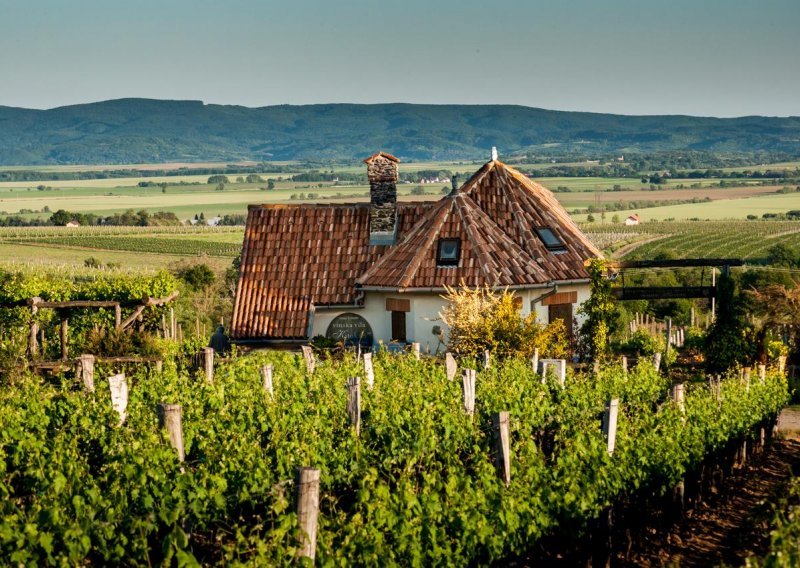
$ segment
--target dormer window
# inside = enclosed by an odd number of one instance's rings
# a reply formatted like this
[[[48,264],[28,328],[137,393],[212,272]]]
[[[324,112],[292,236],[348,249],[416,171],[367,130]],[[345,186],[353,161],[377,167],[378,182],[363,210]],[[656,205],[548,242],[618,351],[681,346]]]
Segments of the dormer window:
[[[566,247],[562,240],[550,228],[544,227],[537,227],[535,230],[537,234],[547,249],[551,251],[562,251],[566,249]]]
[[[460,258],[460,239],[456,238],[442,238],[444,239],[439,239],[437,249],[437,266],[457,266]]]

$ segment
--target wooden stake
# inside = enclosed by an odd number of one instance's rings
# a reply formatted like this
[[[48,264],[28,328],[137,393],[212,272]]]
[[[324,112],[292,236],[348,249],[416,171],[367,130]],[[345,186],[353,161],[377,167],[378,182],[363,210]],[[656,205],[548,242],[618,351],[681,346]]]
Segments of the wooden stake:
[[[475,400],[475,389],[476,371],[473,369],[462,369],[462,383],[463,405],[465,413],[470,416],[474,416]]]
[[[660,371],[661,362],[662,358],[662,353],[658,352],[653,355],[653,363],[654,367],[657,372]]]
[[[159,424],[166,429],[169,435],[171,445],[177,450],[179,462],[183,462],[185,458],[181,420],[182,406],[175,404],[159,403],[158,408]]]
[[[316,364],[316,360],[312,348],[309,346],[305,345],[301,347],[302,352],[305,362],[307,371],[309,374],[313,374],[315,370]]]
[[[61,359],[65,361],[68,357],[68,318],[61,317],[60,330],[61,354]]]
[[[86,392],[92,393],[95,391],[94,382],[94,367],[95,359],[94,355],[88,354],[83,354],[78,359],[78,363],[77,367],[78,373],[82,380],[83,385]]]
[[[307,467],[297,469],[297,510],[298,522],[301,529],[301,541],[297,557],[309,559],[313,565],[315,558],[319,504],[320,480],[320,469]]]
[[[38,324],[34,321],[30,324],[29,345],[29,352],[32,358],[37,357],[39,352],[37,339],[38,329]]]
[[[783,374],[785,370],[787,357],[782,355],[778,357],[778,367],[779,373]]]
[[[356,436],[360,435],[361,416],[361,406],[360,381],[358,377],[350,377],[346,382],[346,386],[348,390],[347,409],[351,426],[355,428]]]
[[[274,398],[273,381],[273,364],[268,364],[261,367],[261,373],[263,385],[263,389],[269,394],[270,398]]]
[[[122,319],[121,305],[118,303],[114,306],[115,312],[115,328],[118,329],[121,327]]]
[[[374,369],[373,364],[372,353],[364,353],[363,358],[364,369],[367,386],[368,390],[373,390],[374,384]]]
[[[411,347],[412,354],[416,360],[420,360],[420,344],[417,342],[412,342]]]
[[[501,411],[493,416],[493,422],[496,451],[495,458],[497,470],[499,476],[506,486],[510,485],[511,478],[510,463],[510,442],[509,411]]]
[[[214,378],[214,349],[211,347],[204,347],[201,351],[201,363],[205,376],[206,382],[212,383]]]
[[[674,385],[672,391],[672,399],[676,404],[676,405],[682,413],[685,413],[685,387],[683,383],[679,383]]]
[[[628,361],[626,356],[622,356],[621,359],[621,365],[623,373],[627,374],[628,370]]]
[[[619,402],[619,399],[613,399],[607,404],[603,419],[603,433],[607,442],[607,449],[609,456],[613,455],[615,448]]]
[[[669,317],[666,324],[666,336],[665,359],[665,366],[669,366],[669,358],[671,349],[672,337],[672,321]]]
[[[766,375],[766,365],[762,364],[758,364],[758,371],[759,381],[763,384],[765,383]]]
[[[170,307],[170,338],[174,340],[177,339],[177,333],[176,322],[174,312],[174,308]]]
[[[126,410],[128,403],[128,387],[124,373],[108,377],[111,396],[111,401],[113,409],[118,412],[120,419],[120,424],[124,424],[126,417]]]
[[[448,381],[452,381],[456,375],[458,367],[455,359],[451,353],[447,352],[445,355],[446,374]]]
[[[533,357],[531,361],[532,368],[534,375],[538,374],[539,358],[539,349],[535,347]]]
[[[484,350],[483,357],[483,363],[484,369],[489,369],[490,367],[490,353],[488,349]]]

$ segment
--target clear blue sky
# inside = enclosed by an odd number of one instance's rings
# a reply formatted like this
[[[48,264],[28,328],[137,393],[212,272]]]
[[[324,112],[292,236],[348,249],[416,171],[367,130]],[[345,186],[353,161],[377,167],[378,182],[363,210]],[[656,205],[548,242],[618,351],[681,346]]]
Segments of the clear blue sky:
[[[215,0],[0,0],[0,105],[42,108],[125,97],[202,100],[209,103],[255,106],[330,102],[507,103],[556,109],[635,114],[684,114],[717,116],[766,115],[800,115],[800,0],[400,0],[392,2],[357,0]]]

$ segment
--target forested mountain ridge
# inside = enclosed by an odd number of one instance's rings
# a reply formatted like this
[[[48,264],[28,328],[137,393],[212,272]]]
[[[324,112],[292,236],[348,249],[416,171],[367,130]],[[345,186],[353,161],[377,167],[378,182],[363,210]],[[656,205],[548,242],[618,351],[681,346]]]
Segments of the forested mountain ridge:
[[[766,117],[714,118],[677,115],[633,116],[548,110],[508,105],[329,104],[272,106],[257,108],[204,104],[199,101],[174,101],[143,99],[121,99],[38,111],[0,106],[0,165],[34,164],[150,163],[174,161],[247,160],[351,160],[384,148],[404,159],[427,160],[470,159],[484,157],[491,146],[497,146],[504,155],[520,152],[652,152],[676,150],[694,150],[724,152],[787,152],[800,155],[800,117]]]

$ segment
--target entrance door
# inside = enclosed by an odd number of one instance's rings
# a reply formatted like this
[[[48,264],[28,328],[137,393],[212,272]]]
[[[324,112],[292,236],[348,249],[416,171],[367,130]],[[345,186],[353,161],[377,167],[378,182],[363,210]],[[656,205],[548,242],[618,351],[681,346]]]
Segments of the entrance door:
[[[563,304],[553,304],[549,305],[549,323],[551,323],[558,319],[563,320],[568,334],[572,338],[573,330],[573,303],[565,303]]]
[[[406,343],[406,313],[401,311],[391,311],[391,336],[392,340]]]

